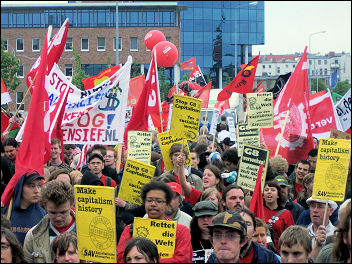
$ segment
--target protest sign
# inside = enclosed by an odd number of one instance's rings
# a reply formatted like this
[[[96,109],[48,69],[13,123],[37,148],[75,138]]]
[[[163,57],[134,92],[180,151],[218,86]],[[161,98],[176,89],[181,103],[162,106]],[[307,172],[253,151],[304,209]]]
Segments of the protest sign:
[[[158,134],[158,138],[162,155],[165,167],[166,170],[169,171],[173,170],[174,167],[171,161],[169,154],[170,149],[173,144],[176,143],[184,144],[184,147],[188,153],[188,155],[186,161],[185,166],[189,166],[192,163],[188,145],[187,140],[183,140],[182,138],[178,137],[176,137],[170,134],[169,131],[165,131],[167,132],[160,133]]]
[[[343,131],[346,131],[351,128],[351,89],[349,89],[349,90],[339,102],[335,105],[335,109],[339,118],[342,128]]]
[[[248,124],[244,123],[245,124],[238,124],[237,127],[237,137],[238,151],[238,155],[241,156],[242,156],[243,146],[243,144],[246,144],[256,146],[260,146],[260,138],[259,129],[257,128],[250,129],[248,128]]]
[[[152,133],[151,132],[141,131],[134,131],[130,130],[132,131],[128,131],[127,152],[127,159],[132,159],[137,160],[143,162],[150,165],[151,157],[152,135]]]
[[[210,134],[215,136],[216,132],[217,122],[219,115],[219,111],[218,109],[214,109],[213,112],[209,133]]]
[[[202,102],[201,100],[186,96],[183,96],[175,94],[174,97],[174,104],[172,114],[172,120],[170,128],[170,134],[175,135],[173,136],[184,138],[191,141],[197,141],[199,126],[201,111]]]
[[[147,238],[154,242],[158,249],[159,254],[160,258],[170,258],[173,256],[175,249],[176,232],[177,222],[175,221],[160,220],[156,219],[140,218],[134,218],[133,231],[133,237],[142,237]]]
[[[145,163],[131,159],[127,159],[124,170],[121,184],[118,195],[118,198],[127,201],[131,202],[138,205],[142,204],[141,194],[141,189],[145,184],[149,183],[154,176],[155,170],[155,166],[149,165]]]
[[[232,116],[228,116],[227,119],[228,126],[229,128],[230,136],[230,140],[232,141],[236,141],[236,131],[234,123],[234,120]]]
[[[336,201],[344,201],[347,177],[350,160],[351,148],[351,141],[344,139],[334,139],[328,138],[326,139],[320,139],[319,145],[316,169],[314,177],[313,193],[312,194],[313,199],[328,199]]]
[[[254,191],[255,186],[258,173],[259,169],[259,165],[263,165],[263,170],[261,182],[262,189],[263,191],[265,180],[266,172],[267,170],[270,151],[269,150],[245,144],[243,147],[243,154],[240,162],[238,175],[237,184],[247,190]]]
[[[169,113],[168,117],[168,121],[166,129],[168,132],[170,129],[171,124],[172,112],[173,108],[173,104],[170,104]]]
[[[273,127],[273,94],[268,92],[262,93],[247,93],[247,110],[248,128],[264,128]]]
[[[330,138],[340,139],[344,139],[351,140],[351,135],[347,133],[343,132],[340,131],[335,129],[331,129],[330,134]]]
[[[114,194],[115,192],[113,187],[74,185],[75,199],[75,206],[78,249],[79,259],[96,262],[111,263],[116,263],[116,243],[115,210]]]

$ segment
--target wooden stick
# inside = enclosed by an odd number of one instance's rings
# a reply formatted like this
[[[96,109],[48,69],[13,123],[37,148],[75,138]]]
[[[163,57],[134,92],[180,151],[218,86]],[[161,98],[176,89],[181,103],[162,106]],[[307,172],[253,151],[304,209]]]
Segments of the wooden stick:
[[[289,114],[289,109],[286,114],[285,120],[283,126],[281,130],[281,132],[278,144],[276,149],[274,157],[275,156],[279,155],[278,154],[279,149],[281,144],[282,139],[285,129],[285,128]]]
[[[5,109],[2,107],[1,106],[1,111],[5,113],[8,117],[10,117],[10,113]]]
[[[118,147],[118,155],[116,165],[116,170],[118,174],[120,171],[120,167],[122,159],[122,144],[119,144]]]
[[[324,214],[323,222],[323,226],[326,226],[326,218],[328,207],[328,199],[326,199],[325,207]]]
[[[205,117],[206,115],[206,120],[204,124],[202,125],[205,126],[207,127],[208,119],[207,115],[208,111],[208,107],[206,110]],[[204,133],[201,134],[205,134],[205,129],[204,131],[203,129]]]

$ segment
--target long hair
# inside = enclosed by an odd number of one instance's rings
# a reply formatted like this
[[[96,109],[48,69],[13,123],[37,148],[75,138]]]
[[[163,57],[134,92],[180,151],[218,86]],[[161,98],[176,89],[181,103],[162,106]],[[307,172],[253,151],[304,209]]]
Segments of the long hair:
[[[10,230],[6,228],[1,227],[1,237],[5,237],[8,242],[10,245],[12,256],[12,263],[26,263],[24,256],[24,252],[21,245],[18,240],[15,234]]]
[[[336,231],[337,233],[336,240],[335,244],[333,248],[333,255],[334,261],[344,261],[349,259],[349,256],[351,249],[349,246],[344,243],[344,236],[347,236],[350,228],[351,220],[351,200],[347,200],[345,204],[343,209],[340,208],[337,228]]]

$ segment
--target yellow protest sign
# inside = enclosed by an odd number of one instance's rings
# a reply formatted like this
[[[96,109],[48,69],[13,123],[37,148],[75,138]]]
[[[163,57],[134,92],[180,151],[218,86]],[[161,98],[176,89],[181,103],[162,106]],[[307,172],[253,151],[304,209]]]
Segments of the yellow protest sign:
[[[169,154],[170,149],[173,144],[176,143],[184,144],[184,146],[188,153],[187,159],[185,165],[185,166],[189,166],[192,163],[188,145],[187,140],[183,140],[182,138],[178,137],[176,137],[170,134],[169,131],[165,131],[167,132],[160,133],[158,134],[158,138],[163,159],[166,170],[169,171],[173,170],[174,167],[170,159]]]
[[[344,200],[346,185],[348,170],[350,161],[351,147],[351,141],[344,139],[336,139],[328,138],[326,139],[321,139],[319,143],[317,163],[314,178],[313,192],[312,195],[314,199],[328,199],[336,201],[342,201]]]
[[[260,146],[260,136],[259,129],[257,128],[250,129],[246,123],[242,123],[244,124],[237,124],[237,136],[238,152],[238,156],[242,156],[243,149],[243,145],[246,144],[254,146]]]
[[[172,112],[172,117],[171,121],[170,134],[175,135],[173,136],[184,138],[191,141],[197,141],[201,111],[202,104],[202,100],[201,100],[186,96],[183,96],[175,94],[174,97],[174,104]]]
[[[145,163],[150,164],[151,158],[152,135],[152,133],[151,132],[141,131],[128,131],[127,150],[127,159],[132,159],[140,161]]]
[[[142,162],[131,159],[127,159],[124,170],[121,184],[118,195],[118,198],[127,201],[131,202],[138,205],[142,205],[142,200],[140,195],[141,189],[145,184],[149,183],[154,176],[155,170],[155,166],[150,165]]]
[[[112,262],[116,263],[116,241],[115,212],[114,191],[113,187],[77,185],[76,185],[74,187],[75,197],[76,221],[78,248],[79,259],[83,260],[87,260],[95,262],[112,263]]]
[[[176,230],[177,222],[175,221],[159,220],[155,219],[141,218],[134,218],[133,231],[133,237],[142,237],[147,238],[154,242],[157,246],[160,258],[171,258],[173,255],[175,250]]]
[[[273,94],[270,92],[265,92],[263,93],[247,93],[247,105],[248,105],[247,109],[248,127],[251,128],[266,128],[273,127]]]

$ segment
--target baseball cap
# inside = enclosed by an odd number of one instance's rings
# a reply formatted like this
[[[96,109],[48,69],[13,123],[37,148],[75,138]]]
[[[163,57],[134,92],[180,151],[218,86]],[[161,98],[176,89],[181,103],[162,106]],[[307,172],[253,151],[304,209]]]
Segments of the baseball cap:
[[[32,172],[32,173],[28,175],[28,174],[29,173],[25,174],[25,176],[23,184],[31,184],[34,180],[38,179],[42,179],[44,180],[45,178],[41,176],[40,175],[38,172]]]
[[[214,216],[215,215],[218,213],[218,206],[213,203],[212,201],[206,200],[205,201],[201,201],[199,202],[192,208],[196,217],[208,215]]]
[[[92,159],[97,158],[99,158],[104,164],[104,160],[103,156],[97,153],[94,153],[90,155],[88,159],[88,164]]]
[[[274,179],[275,183],[276,181],[281,187],[281,185],[288,186],[289,186],[287,178],[284,176],[283,176],[279,175],[281,176],[276,176]]]
[[[182,189],[181,185],[175,182],[168,182],[167,185],[175,192],[182,196]]]
[[[212,152],[209,156],[209,161],[211,165],[212,163],[215,159],[219,159],[221,162],[222,158],[221,160],[221,154],[218,152]]]
[[[312,202],[316,202],[325,204],[326,202],[326,200],[324,199],[314,199],[311,197],[309,197],[306,202],[308,205]],[[337,207],[337,203],[331,200],[328,200],[328,204],[332,209],[333,207],[334,211],[336,210],[338,206]]]
[[[228,146],[232,146],[234,143],[234,141],[231,141],[229,137],[227,137],[223,140],[223,144],[227,145]]]
[[[225,227],[237,230],[240,234],[241,235],[246,235],[247,233],[247,229],[245,221],[239,213],[228,210],[215,216],[212,222],[212,225],[208,226],[208,228],[212,230],[215,227]]]

